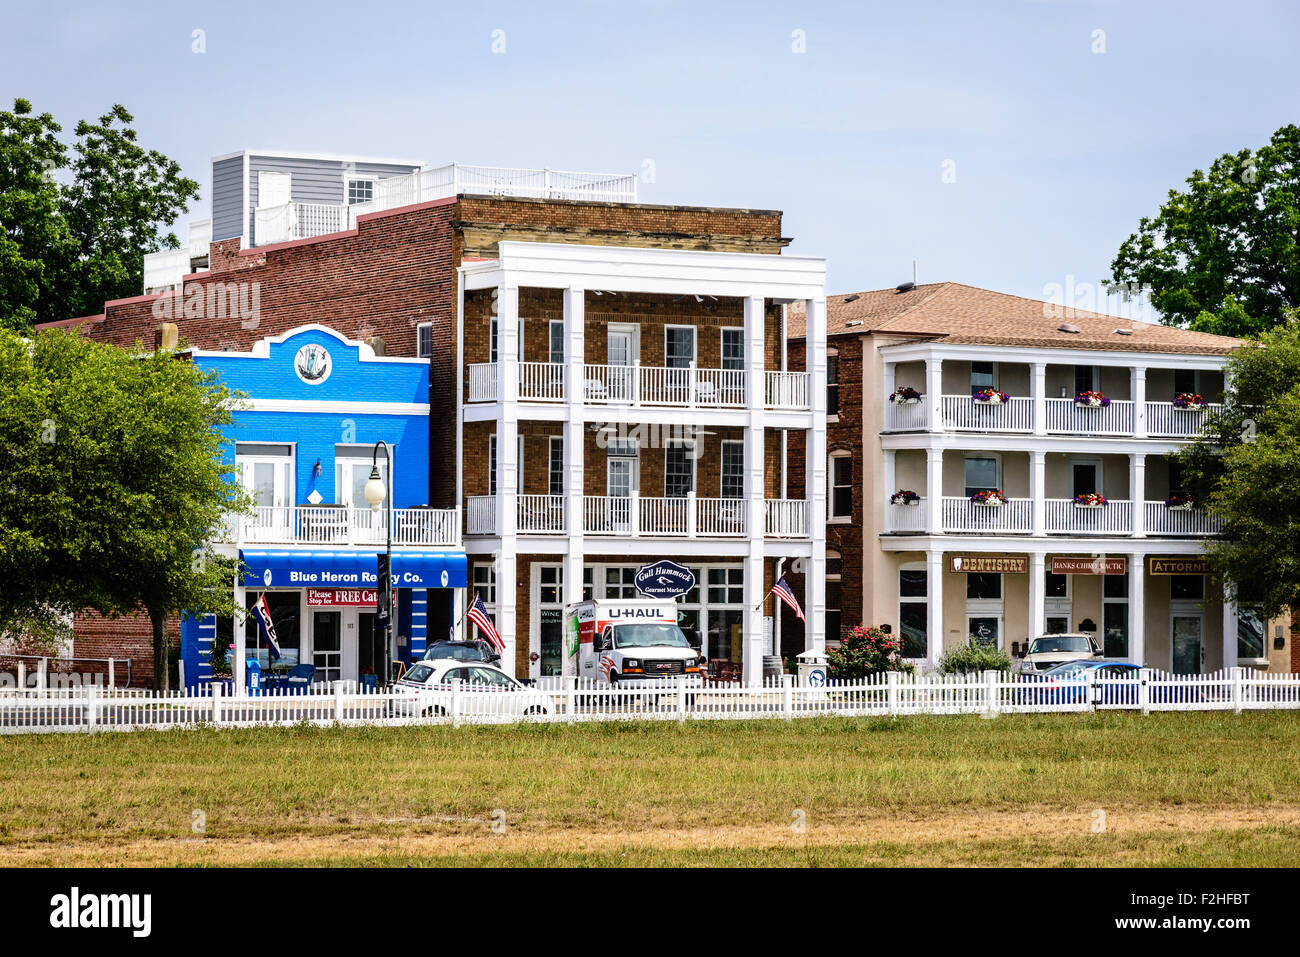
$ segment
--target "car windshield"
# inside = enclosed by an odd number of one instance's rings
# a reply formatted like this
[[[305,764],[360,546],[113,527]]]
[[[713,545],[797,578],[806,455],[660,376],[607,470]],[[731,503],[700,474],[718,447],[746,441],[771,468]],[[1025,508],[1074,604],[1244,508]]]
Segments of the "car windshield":
[[[425,682],[433,672],[433,667],[423,664],[416,664],[405,675],[406,679],[414,682],[421,683]]]
[[[691,647],[678,625],[663,623],[638,623],[614,625],[614,647],[619,649],[657,647],[674,647],[687,648]]]
[[[1029,654],[1060,653],[1090,653],[1092,649],[1088,637],[1080,635],[1054,635],[1035,639],[1030,646]]]
[[[424,656],[426,660],[443,659],[470,660],[477,661],[486,660],[487,656],[480,645],[474,644],[464,644],[448,642],[437,642],[428,649]]]
[[[1055,676],[1059,676],[1075,674],[1084,671],[1090,667],[1090,662],[1082,661],[1067,662],[1049,669],[1045,674]]]

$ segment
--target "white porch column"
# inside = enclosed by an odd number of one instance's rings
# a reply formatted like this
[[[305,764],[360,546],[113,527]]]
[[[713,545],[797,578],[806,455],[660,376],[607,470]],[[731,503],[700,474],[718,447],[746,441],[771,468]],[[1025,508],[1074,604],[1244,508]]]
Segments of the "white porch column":
[[[448,635],[451,640],[464,640],[468,638],[468,623],[465,618],[467,599],[467,593],[473,591],[472,566],[466,588],[452,588],[453,616],[453,623]],[[430,633],[428,641],[440,640]]]
[[[1145,642],[1144,638],[1145,622],[1145,575],[1146,554],[1141,552],[1135,552],[1130,557],[1129,582],[1129,659],[1140,666],[1145,664]]]
[[[230,661],[234,694],[241,694],[244,687],[246,666],[245,662],[246,646],[244,617],[238,610],[246,606],[246,589],[242,582],[242,577],[236,572],[233,597],[237,611],[232,623],[232,642],[235,649],[227,653],[232,657]],[[213,638],[214,644],[217,639],[214,630]]]
[[[1140,438],[1147,438],[1146,403],[1146,367],[1136,367],[1131,368],[1131,395],[1134,406],[1134,436]]]
[[[943,552],[939,549],[927,550],[927,657],[930,667],[936,668],[943,651]]]
[[[929,357],[926,360],[926,392],[925,399],[929,414],[929,430],[937,432],[943,431],[942,402],[942,359]]]
[[[883,508],[886,520],[881,526],[885,531],[892,531],[892,510],[889,504],[890,498],[896,490],[896,450],[888,449],[884,451],[883,495],[884,499]],[[874,502],[864,503],[864,512],[868,507],[873,511],[883,506]],[[854,477],[861,482],[864,477]]]
[[[894,406],[889,402],[889,396],[896,390],[896,363],[888,361],[883,361],[883,389],[882,404],[883,416],[882,429],[888,429],[891,425]],[[864,397],[864,404],[870,401],[870,397]]]
[[[826,332],[827,318],[825,297],[806,300],[807,368],[810,374],[811,422],[807,431],[805,480],[808,503],[812,554],[807,563],[805,578],[804,610],[806,618],[805,633],[805,650],[824,651],[826,639],[825,612],[826,528],[827,506],[827,414],[826,381],[827,371]]]
[[[500,541],[496,562],[497,593],[495,626],[505,646],[501,664],[504,671],[517,677],[516,654],[515,588],[517,563],[517,494],[519,486],[518,437],[518,410],[517,405],[519,370],[518,287],[500,286],[497,290],[498,362],[500,382],[496,428],[497,485],[496,490],[496,526]]]
[[[563,597],[566,604],[581,601],[583,596],[583,572],[585,552],[583,510],[585,455],[584,376],[585,350],[585,289],[571,287],[563,293],[563,314],[565,341],[566,418],[564,424],[565,486],[565,515],[568,544],[563,573]],[[561,664],[563,675],[577,674],[577,661],[566,654]]]
[[[1146,536],[1145,519],[1145,453],[1130,453],[1129,472],[1129,495],[1133,505],[1133,535],[1138,538]]]
[[[1030,553],[1029,561],[1028,640],[1045,633],[1045,593],[1046,555],[1037,553]]]
[[[1032,502],[1032,534],[1036,536],[1042,536],[1046,534],[1045,527],[1045,451],[1030,451],[1030,479]]]
[[[765,367],[764,302],[763,297],[746,297],[744,304],[745,359],[747,370],[747,422],[744,433],[744,489],[746,501],[748,548],[745,564],[744,586],[746,601],[744,633],[743,672],[746,685],[760,685],[762,678],[762,657],[766,652],[763,622],[765,609],[764,592],[765,490],[765,406],[764,371]]]
[[[943,534],[943,490],[942,486],[943,449],[927,449],[927,482],[925,491],[927,512],[927,533],[932,535]]]
[[[1222,605],[1222,669],[1230,669],[1238,666],[1238,645],[1237,641],[1238,615],[1237,603],[1225,589]],[[1267,630],[1265,634],[1266,642],[1265,651],[1267,654]]]
[[[1046,363],[1032,363],[1031,394],[1033,402],[1033,435],[1046,435]]]

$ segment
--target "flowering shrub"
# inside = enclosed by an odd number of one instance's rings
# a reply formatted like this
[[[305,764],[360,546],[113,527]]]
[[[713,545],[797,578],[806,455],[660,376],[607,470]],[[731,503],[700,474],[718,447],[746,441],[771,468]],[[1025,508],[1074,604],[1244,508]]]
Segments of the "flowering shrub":
[[[972,393],[972,400],[979,403],[996,404],[1006,403],[1009,399],[1009,395],[991,387],[987,387],[978,391]]]
[[[1205,409],[1209,403],[1199,394],[1185,393],[1181,393],[1174,397],[1173,404],[1175,408],[1186,409]]]
[[[839,647],[827,651],[829,677],[833,680],[848,680],[862,678],[869,675],[893,671],[905,673],[914,673],[914,666],[900,659],[902,640],[900,636],[886,633],[877,627],[860,624],[853,628],[850,636],[842,640]]]
[[[919,503],[920,497],[918,493],[910,490],[898,490],[891,496],[890,501],[892,505]]]
[[[992,505],[1002,505],[1005,501],[1005,497],[1001,490],[980,490],[970,496],[970,501],[975,504]]]
[[[1101,506],[1107,504],[1107,499],[1099,493],[1085,493],[1074,496],[1074,502],[1076,505],[1087,506]]]
[[[1193,497],[1189,494],[1175,494],[1166,499],[1165,504],[1166,508],[1179,509],[1190,509],[1194,507],[1195,503]]]
[[[1077,394],[1074,400],[1076,404],[1090,406],[1108,406],[1111,400],[1101,392],[1097,391],[1084,391]]]
[[[938,668],[941,674],[962,674],[979,673],[990,670],[1004,672],[1011,671],[1011,659],[1005,652],[982,642],[970,635],[966,645],[945,652],[939,657]]]
[[[907,402],[918,401],[922,398],[922,394],[916,390],[910,387],[902,387],[890,395],[890,401],[896,404],[903,404]]]

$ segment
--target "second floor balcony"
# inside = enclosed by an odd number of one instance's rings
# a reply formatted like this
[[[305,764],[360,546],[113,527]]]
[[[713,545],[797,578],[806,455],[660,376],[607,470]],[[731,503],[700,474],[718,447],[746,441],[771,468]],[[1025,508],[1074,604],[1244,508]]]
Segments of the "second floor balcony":
[[[388,540],[388,514],[387,510],[326,505],[322,506],[258,506],[247,514],[228,516],[224,528],[218,530],[215,540],[227,544],[273,544],[315,546],[384,546]],[[416,507],[393,509],[392,542],[395,546],[458,546],[460,542],[460,515],[457,509]]]
[[[749,373],[744,370],[711,368],[597,364],[584,363],[580,391],[582,404],[715,409],[741,409],[748,406],[750,391]],[[555,403],[568,401],[571,393],[567,364],[544,362],[518,362],[517,401]],[[808,373],[765,370],[755,388],[761,389],[765,409],[803,411],[811,409]],[[467,402],[488,403],[502,400],[501,369],[497,361],[469,365]]]
[[[1137,502],[1111,499],[1101,506],[1078,505],[1073,499],[1044,499],[1042,534],[1068,536],[1129,537],[1140,535],[1155,537],[1206,537],[1221,532],[1221,522],[1203,509],[1188,507],[1170,507],[1163,501]],[[1035,526],[1034,501],[1029,498],[1006,498],[1001,505],[978,504],[963,496],[945,496],[942,500],[939,529],[931,530],[929,501],[922,497],[913,504],[887,504],[885,531],[894,534],[960,534],[1033,535]],[[1141,509],[1141,529],[1134,521]]]
[[[627,496],[582,496],[582,534],[594,537],[645,538],[749,538],[748,504],[746,499],[697,497],[693,494],[683,497],[649,497],[634,493]],[[569,531],[568,498],[562,495],[513,495],[517,530],[519,535],[567,535]],[[766,538],[803,539],[809,538],[809,503],[802,499],[768,499],[764,501],[764,528],[756,533]],[[497,535],[497,499],[496,495],[470,496],[466,503],[466,534],[471,535]]]
[[[1191,408],[1181,407],[1170,401],[1147,401],[1143,403],[1145,431],[1137,429],[1137,404],[1130,400],[1111,399],[1104,405],[1085,405],[1072,398],[1045,398],[1042,434],[1092,436],[1134,436],[1140,434],[1155,438],[1194,438],[1200,434],[1206,415],[1220,410],[1223,406],[1213,403]],[[989,403],[975,401],[970,394],[941,396],[939,426],[943,431],[1035,434],[1034,399],[1025,397],[1009,397],[1005,402]],[[923,394],[917,401],[903,404],[887,401],[885,407],[885,431],[930,431],[935,418]]]

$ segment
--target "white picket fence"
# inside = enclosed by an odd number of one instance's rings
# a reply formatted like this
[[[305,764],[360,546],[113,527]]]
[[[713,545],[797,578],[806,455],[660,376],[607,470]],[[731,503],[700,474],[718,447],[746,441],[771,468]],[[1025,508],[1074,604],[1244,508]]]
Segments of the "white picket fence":
[[[1104,710],[1170,711],[1300,709],[1300,675],[1263,673],[1239,668],[1217,674],[1185,676],[1145,670],[1134,678],[1100,678],[1052,683],[995,672],[960,676],[915,676],[892,674],[819,686],[797,684],[791,676],[771,678],[755,688],[682,677],[614,687],[584,679],[544,679],[522,691],[488,691],[456,682],[414,693],[398,688],[368,691],[347,682],[313,686],[304,693],[224,694],[218,685],[194,694],[95,688],[41,690],[0,689],[0,733],[52,732],[310,724],[347,725],[485,724],[524,721],[567,723],[624,720],[712,720],[828,716],[882,716],[1070,712]]]

